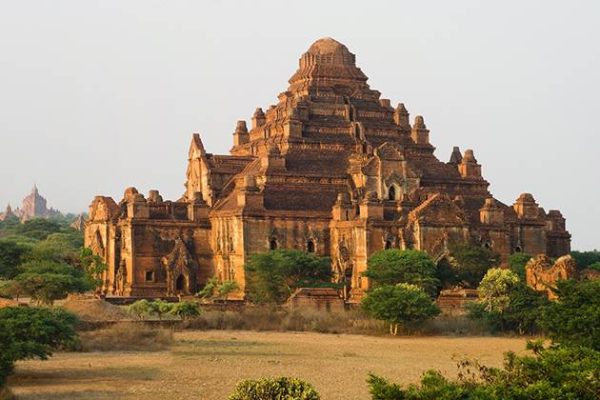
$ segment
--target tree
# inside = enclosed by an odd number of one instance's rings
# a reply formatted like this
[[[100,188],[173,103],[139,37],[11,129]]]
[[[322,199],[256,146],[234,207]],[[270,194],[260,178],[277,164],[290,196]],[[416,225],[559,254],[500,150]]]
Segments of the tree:
[[[186,320],[193,317],[199,316],[201,312],[197,303],[186,301],[181,302],[177,303],[172,307],[171,312],[173,314],[179,316],[182,320]]]
[[[544,308],[541,317],[541,325],[552,339],[565,344],[573,344],[587,346],[600,351],[600,280],[577,281],[571,280],[558,280],[556,292],[559,297],[558,301],[554,301]]]
[[[44,360],[48,358],[55,349],[73,344],[77,337],[75,326],[77,319],[74,315],[61,309],[56,309],[21,307],[10,307],[0,309],[0,356],[0,386],[4,383],[6,376],[12,372],[15,361],[24,359],[37,358]]]
[[[162,315],[170,313],[173,308],[173,304],[166,301],[159,299],[157,299],[148,303],[148,312],[152,314],[156,314],[161,321],[162,319]]]
[[[509,270],[497,268],[492,268],[487,271],[478,288],[478,292],[480,300],[485,306],[486,311],[491,312],[497,312],[502,314],[509,304],[510,299],[509,295],[511,291],[519,282],[519,278],[517,274]]]
[[[58,222],[42,218],[33,218],[35,219],[28,220],[21,224],[18,224],[11,228],[11,233],[15,235],[22,236],[38,240],[45,240],[50,234],[59,232],[63,229]]]
[[[366,297],[364,297],[361,304],[363,308],[368,314],[377,319],[385,321],[390,324],[390,334],[397,335],[398,324],[421,321],[438,315],[440,312],[439,308],[433,303],[429,295],[416,285],[401,283],[394,286],[387,285],[376,288],[368,292]]]
[[[143,320],[145,315],[148,315],[150,312],[150,303],[147,299],[142,299],[134,302],[127,307],[127,312],[132,315],[141,320]]]
[[[331,283],[331,271],[329,258],[319,257],[313,254],[292,250],[274,250],[269,252],[251,255],[245,267],[246,271],[246,291],[248,299],[255,303],[282,303],[286,301],[296,288],[322,286]]]
[[[19,284],[24,293],[28,294],[31,298],[39,304],[51,304],[58,299],[65,298],[69,292],[85,292],[93,287],[84,272],[67,264],[63,264],[52,261],[33,261],[25,264],[21,268],[25,271],[14,278]]]
[[[476,288],[488,269],[499,264],[500,259],[499,255],[488,248],[470,244],[458,244],[450,247],[449,251],[450,253],[449,262],[442,265],[439,272],[443,283],[447,285],[460,285],[466,287]]]
[[[320,400],[320,396],[313,387],[308,383],[299,379],[282,377],[276,378],[264,378],[256,380],[244,380],[238,383],[234,393],[230,395],[229,400],[316,400]]]
[[[362,274],[373,282],[373,287],[385,285],[394,285],[400,283],[407,283],[415,285],[419,287],[432,296],[436,294],[440,282],[436,277],[436,266],[432,259],[424,252],[415,250],[408,250],[388,249],[374,253],[368,260],[368,269]]]
[[[532,257],[530,254],[520,252],[516,252],[509,256],[507,261],[510,267],[511,271],[517,274],[522,281],[526,280],[525,279],[525,267],[526,265]]]
[[[572,251],[571,256],[575,259],[578,270],[582,270],[586,268],[595,263],[600,263],[600,250],[593,250],[591,251]]]
[[[0,242],[0,278],[11,279],[15,277],[19,272],[18,267],[31,249],[32,246],[12,240],[2,239]]]
[[[81,248],[80,253],[80,263],[81,267],[86,273],[92,285],[96,288],[100,287],[102,283],[102,275],[108,268],[101,257],[97,255],[93,254],[92,250],[88,248]]]

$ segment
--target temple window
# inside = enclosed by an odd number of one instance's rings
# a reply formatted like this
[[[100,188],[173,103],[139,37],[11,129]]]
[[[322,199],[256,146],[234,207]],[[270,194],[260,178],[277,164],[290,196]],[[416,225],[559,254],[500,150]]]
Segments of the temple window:
[[[388,250],[386,249],[391,249],[393,244],[391,240],[386,240],[385,245],[385,249]]]
[[[312,253],[316,252],[315,251],[315,245],[313,240],[308,240],[307,243],[307,252]]]
[[[515,248],[515,252],[518,253],[522,252],[522,248],[519,246],[518,246]]]
[[[154,271],[146,271],[145,276],[145,281],[148,282],[153,282],[154,280]]]

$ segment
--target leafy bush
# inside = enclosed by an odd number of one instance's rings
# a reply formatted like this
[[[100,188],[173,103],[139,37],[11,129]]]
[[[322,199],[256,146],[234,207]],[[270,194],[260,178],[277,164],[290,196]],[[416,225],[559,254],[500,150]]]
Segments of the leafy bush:
[[[422,289],[415,285],[402,283],[394,286],[382,286],[369,291],[363,299],[361,303],[364,310],[370,315],[377,319],[385,321],[390,324],[390,333],[396,336],[399,324],[421,321],[440,314],[439,308],[433,303],[431,299]]]
[[[160,299],[157,299],[148,303],[148,312],[151,314],[156,314],[161,321],[164,314],[171,313],[174,307],[174,304],[168,302]]]
[[[132,315],[139,319],[143,320],[145,316],[150,313],[150,303],[147,299],[142,299],[134,302],[127,307],[127,312]]]
[[[251,255],[246,266],[246,292],[248,300],[260,304],[273,304],[285,302],[295,289],[302,287],[315,287],[330,283],[331,277],[330,258],[319,257],[314,254],[293,250],[274,250],[269,252]]]
[[[510,300],[509,294],[512,290],[519,282],[519,276],[512,271],[498,268],[492,268],[487,271],[480,284],[478,290],[480,301],[485,306],[485,310],[489,312],[497,312],[502,314],[509,304]]]
[[[582,270],[596,263],[600,263],[600,250],[593,250],[591,251],[572,251],[571,256],[575,259],[578,270]]]
[[[280,377],[278,378],[264,378],[256,380],[245,380],[238,383],[234,393],[230,395],[229,400],[320,400],[320,396],[310,384],[304,381],[294,378]]]
[[[186,320],[193,317],[199,316],[201,313],[198,304],[193,302],[185,301],[181,301],[183,302],[175,303],[172,308],[170,312],[174,315],[178,315],[181,319]]]
[[[557,293],[560,300],[551,302],[542,312],[541,323],[547,334],[554,340],[564,343],[569,343],[586,346],[600,350],[600,280],[581,281],[567,280],[559,280],[557,284]]]
[[[219,282],[218,277],[211,277],[208,281],[202,290],[197,294],[200,298],[222,300],[227,299],[228,295],[240,289],[239,284],[235,281],[227,281]]]
[[[373,287],[388,285],[395,285],[399,283],[406,283],[418,286],[431,295],[435,295],[441,282],[436,277],[436,266],[432,259],[424,252],[416,250],[409,250],[387,249],[375,253],[368,258],[368,269],[362,274],[373,282]]]
[[[506,353],[503,368],[489,368],[470,361],[459,362],[458,378],[454,380],[446,378],[438,371],[427,371],[423,376],[419,385],[410,385],[406,387],[391,383],[380,377],[370,374],[368,382],[373,400],[544,400],[548,399],[565,400],[596,400],[600,391],[600,353],[588,348],[555,346],[545,349],[538,343],[531,343],[527,346],[535,353],[531,356],[517,356],[513,353]]]

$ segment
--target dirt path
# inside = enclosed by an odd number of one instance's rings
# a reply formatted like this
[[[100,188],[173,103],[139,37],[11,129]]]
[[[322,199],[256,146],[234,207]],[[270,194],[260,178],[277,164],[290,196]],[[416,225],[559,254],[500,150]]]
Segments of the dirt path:
[[[424,370],[436,369],[452,375],[455,371],[454,356],[476,358],[487,365],[500,365],[504,351],[523,352],[525,340],[493,337],[473,338],[426,337],[394,338],[310,333],[227,331],[189,331],[176,334],[176,343],[169,352],[58,353],[48,361],[27,361],[18,363],[16,374],[11,380],[11,386],[18,399],[39,400],[90,399],[160,400],[165,399],[225,400],[240,379],[282,375],[299,377],[312,383],[321,394],[324,400],[369,399],[365,380],[369,371],[403,383],[416,382]]]

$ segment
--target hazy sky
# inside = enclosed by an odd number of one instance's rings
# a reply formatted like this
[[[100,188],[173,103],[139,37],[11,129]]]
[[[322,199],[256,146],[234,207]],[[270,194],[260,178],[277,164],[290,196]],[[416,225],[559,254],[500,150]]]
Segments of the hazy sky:
[[[575,249],[600,248],[600,100],[600,1],[389,1],[123,1],[53,1],[0,0],[0,208],[8,202],[17,205],[35,182],[52,207],[71,212],[85,211],[95,194],[112,195],[118,202],[126,186],[136,186],[142,193],[158,188],[165,198],[176,200],[183,192],[188,148],[192,132],[200,132],[209,152],[226,153],[231,147],[235,121],[250,118],[256,106],[268,107],[287,86],[287,80],[297,68],[299,56],[318,38],[329,35],[349,46],[372,86],[394,102],[404,101],[411,115],[423,114],[438,157],[447,162],[453,145],[473,149],[494,196],[511,205],[520,192],[531,192],[545,210],[559,208],[565,214]]]

